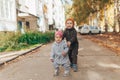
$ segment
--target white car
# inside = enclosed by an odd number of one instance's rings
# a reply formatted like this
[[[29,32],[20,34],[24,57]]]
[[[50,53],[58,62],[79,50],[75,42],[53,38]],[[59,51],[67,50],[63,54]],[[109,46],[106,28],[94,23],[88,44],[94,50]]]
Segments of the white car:
[[[81,27],[81,29],[79,28],[80,35],[81,34],[96,34],[101,33],[101,29],[99,27],[93,26],[83,25],[85,26]]]

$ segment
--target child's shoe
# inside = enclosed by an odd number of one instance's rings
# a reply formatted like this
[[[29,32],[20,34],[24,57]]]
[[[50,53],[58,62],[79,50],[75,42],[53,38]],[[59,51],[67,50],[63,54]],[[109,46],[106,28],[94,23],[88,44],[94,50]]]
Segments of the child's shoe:
[[[58,76],[59,74],[59,69],[56,69],[54,75],[54,76]]]
[[[77,64],[73,64],[73,71],[75,72],[79,71],[78,70]]]
[[[70,76],[70,72],[69,71],[65,71],[63,75],[65,77]]]
[[[70,67],[73,68],[73,64],[70,64]]]

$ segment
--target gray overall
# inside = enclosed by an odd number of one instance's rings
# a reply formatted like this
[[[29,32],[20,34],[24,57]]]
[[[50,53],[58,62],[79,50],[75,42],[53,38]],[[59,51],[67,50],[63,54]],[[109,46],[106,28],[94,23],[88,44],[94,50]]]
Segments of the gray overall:
[[[63,40],[59,43],[54,42],[52,46],[51,54],[50,58],[54,60],[53,65],[55,69],[58,69],[60,65],[64,67],[65,71],[69,71],[70,69],[70,64],[69,57],[67,51],[68,53],[68,48],[66,42]],[[67,53],[66,54],[66,56],[63,56],[62,53],[63,52]]]

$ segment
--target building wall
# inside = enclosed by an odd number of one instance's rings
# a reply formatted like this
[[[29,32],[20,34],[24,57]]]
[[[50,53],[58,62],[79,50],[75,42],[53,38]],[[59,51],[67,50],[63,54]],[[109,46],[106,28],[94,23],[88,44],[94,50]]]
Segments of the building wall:
[[[38,4],[37,5],[38,1],[39,0],[26,0],[25,4],[29,9],[28,8],[28,13],[30,13],[36,16],[37,16],[37,12]]]
[[[26,27],[27,27],[26,22],[29,23],[29,27],[27,28],[28,30],[32,30],[33,31],[38,30],[38,25],[37,21],[38,23],[39,11],[39,5],[38,1],[40,0],[19,0],[19,4],[21,5],[19,11],[20,9],[21,13],[19,13],[19,19],[18,19],[21,23],[22,21],[22,26],[20,30],[21,31],[22,30],[26,31]]]
[[[65,12],[64,5],[61,0],[53,0],[53,4],[54,6],[52,8],[53,12],[52,10],[53,13],[52,14],[53,17],[51,18],[54,20],[55,28],[62,29],[64,29],[65,25]]]
[[[30,26],[30,30],[34,31],[38,31],[37,20],[37,18],[33,17],[29,17],[28,19],[27,17],[25,21],[28,21],[30,24],[29,28]]]
[[[37,16],[38,12],[38,0],[19,0],[19,6],[20,4],[19,10],[23,12],[32,14],[33,15]]]
[[[47,13],[47,7],[44,1],[40,0],[42,1],[39,0],[39,4],[38,4],[39,6],[38,10],[39,8],[39,15],[38,13],[39,17],[38,22],[39,27],[39,31],[44,32],[48,30],[48,23],[46,19],[48,19],[45,17],[48,17],[44,15]]]
[[[0,31],[16,31],[17,30],[16,23],[16,7],[15,0],[0,0]]]

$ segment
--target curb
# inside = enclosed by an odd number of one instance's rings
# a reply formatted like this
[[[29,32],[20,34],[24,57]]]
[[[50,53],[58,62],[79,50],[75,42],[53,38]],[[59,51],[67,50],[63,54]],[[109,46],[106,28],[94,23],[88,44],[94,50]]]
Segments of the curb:
[[[40,45],[31,49],[26,50],[22,52],[15,53],[11,53],[0,56],[0,66],[7,63],[8,62],[9,62],[17,58],[22,55],[24,55],[28,53],[33,51],[33,50],[37,49],[43,45],[44,44],[40,44]]]

